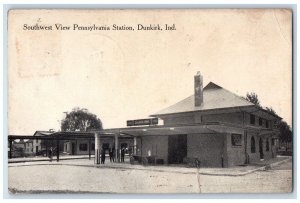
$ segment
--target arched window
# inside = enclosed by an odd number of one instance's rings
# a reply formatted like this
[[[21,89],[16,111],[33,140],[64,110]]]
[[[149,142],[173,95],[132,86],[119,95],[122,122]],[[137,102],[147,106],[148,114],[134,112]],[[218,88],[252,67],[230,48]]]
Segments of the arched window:
[[[251,140],[251,153],[255,153],[256,149],[255,143],[255,139],[252,135]]]
[[[269,139],[267,137],[266,142],[266,151],[269,151]]]

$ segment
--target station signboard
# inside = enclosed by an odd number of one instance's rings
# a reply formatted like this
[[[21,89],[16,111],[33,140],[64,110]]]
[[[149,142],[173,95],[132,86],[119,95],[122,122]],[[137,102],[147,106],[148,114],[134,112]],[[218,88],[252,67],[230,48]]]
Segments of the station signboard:
[[[127,122],[127,126],[135,126],[150,125],[157,125],[158,123],[158,118],[150,118],[148,119],[144,119],[132,120],[128,120]]]

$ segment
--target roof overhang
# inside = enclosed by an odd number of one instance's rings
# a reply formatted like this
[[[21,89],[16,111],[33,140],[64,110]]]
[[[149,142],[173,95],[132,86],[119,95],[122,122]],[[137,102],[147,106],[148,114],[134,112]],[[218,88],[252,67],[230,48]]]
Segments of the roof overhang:
[[[241,131],[242,127],[230,125],[231,124],[225,124],[217,122],[216,122],[211,123],[192,124],[178,125],[165,125],[149,126],[137,127],[109,129],[103,131],[108,132],[114,134],[125,135],[134,136],[132,137],[153,136],[164,136],[168,135],[189,134],[205,134],[220,133],[218,134],[225,133],[237,133]]]
[[[183,134],[220,134],[237,133],[241,134],[246,129],[242,126],[228,123],[214,122],[208,123],[191,124],[177,125],[166,125],[144,126],[133,127],[121,128],[117,128],[101,130],[89,132],[57,132],[47,136],[17,136],[9,135],[9,140],[20,139],[33,139],[50,140],[57,139],[61,140],[84,139],[94,139],[96,133],[103,137],[112,137],[117,136],[120,138],[141,137],[146,136],[163,136]],[[261,135],[267,135],[274,134],[274,135],[278,133],[275,129],[263,129],[259,128],[247,127],[248,130],[253,130],[257,132]]]
[[[8,138],[10,140],[22,139],[35,140],[57,140],[57,139],[61,140],[65,140],[84,139],[94,139],[95,137],[95,133],[99,134],[102,137],[112,137],[116,135],[102,130],[97,130],[99,131],[82,132],[78,131],[66,131],[56,132],[48,135],[36,136],[38,135],[32,136],[13,135],[9,135]],[[131,136],[125,135],[120,135],[120,137],[129,137]]]

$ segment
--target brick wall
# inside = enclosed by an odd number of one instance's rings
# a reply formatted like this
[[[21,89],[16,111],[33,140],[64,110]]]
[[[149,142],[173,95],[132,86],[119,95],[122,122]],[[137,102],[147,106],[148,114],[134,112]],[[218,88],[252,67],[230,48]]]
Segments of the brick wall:
[[[189,114],[189,115],[173,116],[163,118],[164,122],[164,125],[179,124],[188,124],[195,123],[194,115]]]
[[[222,167],[222,154],[224,157],[224,135],[222,134],[189,134],[187,137],[187,157],[190,158],[197,158],[201,161],[200,165],[202,167]]]
[[[238,132],[234,132],[241,135],[241,145],[239,146],[234,146],[232,143],[232,134],[230,133],[226,134],[227,144],[226,142],[227,150],[227,158],[226,156],[227,163],[226,167],[230,167],[238,165],[241,165],[245,163],[246,156],[245,155],[245,138],[243,129]]]
[[[259,141],[260,137],[262,140],[263,152],[265,161],[271,158],[272,158],[272,148],[275,156],[275,154],[274,146],[272,146],[272,143],[271,134],[268,136],[259,136],[255,133],[251,132],[248,132],[247,140],[247,150],[249,157],[250,164],[251,163],[259,162],[260,158],[259,145]],[[255,141],[255,153],[252,153],[251,150],[251,140],[252,136],[254,137]],[[266,139],[270,140],[269,141],[269,151],[267,151],[266,143]]]
[[[238,124],[243,124],[243,114],[238,112],[236,113],[230,113],[216,114],[212,114],[202,115],[202,122],[222,122]],[[198,115],[197,117],[199,117]]]
[[[243,113],[239,112],[235,112],[237,113],[226,113],[216,114],[196,113],[188,113],[163,117],[161,118],[164,120],[164,124],[166,125],[179,124],[189,124],[207,122],[224,122],[238,124],[243,124]]]
[[[262,116],[263,120],[262,118],[262,125],[260,126],[259,123],[259,119],[260,117],[256,115],[255,116],[255,123],[254,125],[250,123],[250,113],[246,113],[245,111],[245,125],[248,126],[253,126],[261,127],[266,128],[266,118],[265,120]],[[274,120],[269,120],[269,129],[272,129],[274,126]]]

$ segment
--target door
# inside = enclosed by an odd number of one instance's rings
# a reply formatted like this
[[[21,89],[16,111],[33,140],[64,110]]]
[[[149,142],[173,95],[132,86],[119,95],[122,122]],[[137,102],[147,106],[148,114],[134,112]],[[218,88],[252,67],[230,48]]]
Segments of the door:
[[[168,137],[168,163],[171,164],[179,164],[183,163],[183,159],[187,156],[187,135],[172,135]]]
[[[259,147],[260,159],[264,159],[263,146],[263,142],[261,138],[260,137],[259,143]]]

